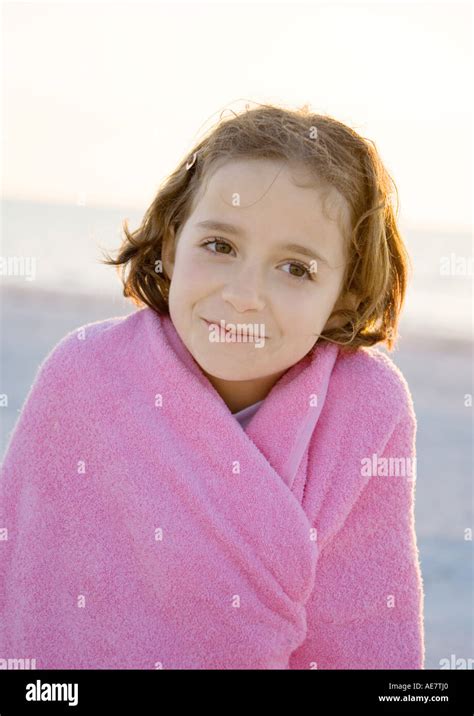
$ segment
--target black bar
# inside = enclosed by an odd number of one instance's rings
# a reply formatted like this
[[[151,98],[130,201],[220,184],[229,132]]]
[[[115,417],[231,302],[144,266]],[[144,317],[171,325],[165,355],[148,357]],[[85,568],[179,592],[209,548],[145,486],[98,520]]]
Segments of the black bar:
[[[474,709],[472,670],[311,670],[303,671],[213,670],[23,670],[0,670],[0,716],[17,716],[21,714],[90,714],[102,709],[108,713],[116,709],[121,713],[133,707],[133,714],[154,714],[176,708],[185,704],[192,708],[217,708],[220,713],[234,710],[240,703],[255,710],[255,696],[259,695],[267,711],[270,704],[291,703],[293,713],[299,708],[315,715],[343,711],[353,714],[355,709],[367,709],[367,713],[422,714],[440,713],[472,716]],[[26,693],[40,696],[40,700],[26,701]],[[62,700],[44,700],[54,694],[62,696]],[[260,680],[267,678],[275,679],[272,685]],[[246,687],[247,681],[253,682],[250,692]],[[187,686],[192,683],[199,687],[192,690]]]

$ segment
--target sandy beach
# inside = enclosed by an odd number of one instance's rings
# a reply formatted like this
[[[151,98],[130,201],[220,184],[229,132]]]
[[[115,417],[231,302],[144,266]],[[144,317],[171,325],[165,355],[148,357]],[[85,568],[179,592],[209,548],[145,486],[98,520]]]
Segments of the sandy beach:
[[[418,424],[417,442],[416,526],[425,590],[426,669],[439,669],[448,660],[473,658],[473,575],[472,542],[466,538],[466,532],[472,525],[472,407],[466,406],[465,396],[472,393],[473,343],[430,337],[420,338],[403,330],[402,323],[401,336],[396,350],[388,354],[405,375],[413,397]],[[1,393],[8,395],[8,404],[1,412],[1,446],[2,454],[40,363],[57,342],[68,332],[86,323],[127,314],[137,309],[121,297],[119,287],[115,300],[105,296],[70,295],[22,288],[4,288],[1,293]]]

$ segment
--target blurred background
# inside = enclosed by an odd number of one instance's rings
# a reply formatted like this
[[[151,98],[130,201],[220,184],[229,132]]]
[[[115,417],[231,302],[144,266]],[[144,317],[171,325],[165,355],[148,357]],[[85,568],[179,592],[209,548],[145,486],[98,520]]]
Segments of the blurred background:
[[[321,3],[149,3],[3,2],[1,8],[2,71],[1,116],[1,387],[1,448],[3,452],[40,363],[62,336],[81,325],[137,310],[122,297],[122,287],[114,268],[101,265],[102,249],[115,253],[121,241],[123,219],[135,230],[162,181],[222,112],[242,110],[246,102],[277,102],[294,108],[309,103],[313,111],[331,114],[374,142],[400,193],[399,220],[415,269],[406,300],[397,348],[389,355],[404,373],[412,393],[418,420],[417,451],[416,524],[425,590],[426,668],[460,668],[461,660],[473,659],[472,452],[472,304],[472,92],[472,8],[470,3],[365,2]]]

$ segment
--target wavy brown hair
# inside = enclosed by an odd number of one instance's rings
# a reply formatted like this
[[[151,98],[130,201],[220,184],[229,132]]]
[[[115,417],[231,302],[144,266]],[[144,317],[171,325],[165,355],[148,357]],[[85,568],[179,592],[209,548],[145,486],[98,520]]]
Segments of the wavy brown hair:
[[[124,238],[115,260],[109,256],[102,263],[116,266],[121,275],[123,294],[140,307],[147,305],[160,314],[169,314],[168,297],[170,281],[162,267],[162,250],[165,240],[175,245],[180,230],[192,212],[194,201],[203,183],[217,167],[228,161],[240,158],[274,159],[304,165],[319,184],[337,190],[347,203],[351,227],[344,230],[349,247],[348,260],[338,304],[330,317],[338,325],[322,332],[318,342],[334,342],[349,351],[383,342],[392,351],[398,335],[398,322],[405,295],[410,260],[397,225],[398,191],[379,155],[374,142],[359,135],[356,131],[330,116],[312,113],[307,105],[295,110],[271,104],[263,104],[236,114],[232,109],[232,116],[218,121],[182,160],[174,171],[161,184],[138,229],[130,233],[126,219],[123,223]],[[339,300],[350,294],[358,299],[348,307]],[[395,194],[397,199],[396,210],[391,200]]]

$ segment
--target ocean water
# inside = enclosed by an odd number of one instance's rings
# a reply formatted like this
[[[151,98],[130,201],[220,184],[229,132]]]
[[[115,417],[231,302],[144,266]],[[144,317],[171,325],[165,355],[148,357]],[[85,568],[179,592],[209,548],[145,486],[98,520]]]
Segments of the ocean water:
[[[22,286],[29,289],[43,289],[69,293],[108,296],[121,295],[122,286],[115,268],[100,264],[104,249],[115,254],[123,236],[122,223],[127,218],[130,231],[138,228],[146,208],[141,209],[115,208],[39,203],[5,199],[1,204],[1,281],[3,286]],[[468,233],[408,230],[403,235],[413,262],[413,275],[407,292],[400,330],[423,335],[472,340],[473,320],[472,236]]]

